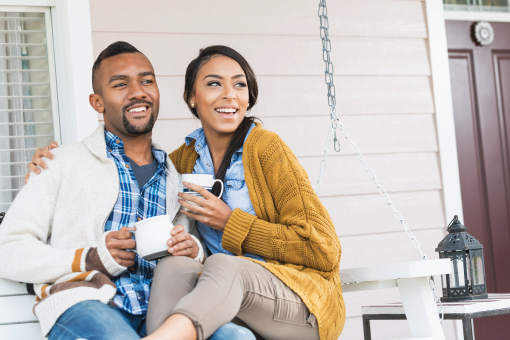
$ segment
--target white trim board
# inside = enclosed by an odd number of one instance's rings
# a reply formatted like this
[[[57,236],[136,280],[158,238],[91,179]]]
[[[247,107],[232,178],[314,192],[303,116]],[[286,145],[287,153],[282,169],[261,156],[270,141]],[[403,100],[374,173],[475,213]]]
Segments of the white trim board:
[[[458,162],[454,119],[450,78],[448,54],[445,24],[445,13],[442,0],[426,0],[427,28],[428,26],[429,48],[433,91],[436,114],[437,129],[443,188],[444,202],[445,206],[446,224],[454,215],[458,215],[461,220],[464,220],[462,202],[460,180]],[[457,340],[463,340],[462,323],[457,320],[456,325]]]
[[[501,22],[510,22],[510,13],[502,12],[493,12],[471,11],[444,11],[444,16],[445,20],[471,21],[478,21]]]
[[[460,180],[459,173],[453,109],[448,54],[443,6],[442,1],[438,0],[426,0],[427,24],[428,28],[430,59],[434,100],[435,104],[439,149],[441,165],[441,171],[443,183],[443,190],[447,223],[456,215],[463,221],[463,215]]]
[[[60,116],[62,143],[66,144],[72,142],[80,141],[94,131],[98,124],[96,112],[91,108],[88,98],[92,92],[91,73],[93,62],[92,29],[91,31],[90,9],[89,0],[55,0],[55,6],[50,8],[53,22],[55,65],[57,78],[58,92],[58,101]]]
[[[22,6],[2,5],[0,2],[0,7],[2,12],[28,12],[28,13],[32,12],[41,13],[45,11],[45,10],[49,10],[49,6],[42,6],[38,7],[32,6]]]
[[[0,6],[29,6],[48,7],[55,6],[56,4],[56,0],[0,0]]]
[[[55,65],[55,57],[53,48],[54,44],[53,35],[53,25],[51,17],[51,12],[50,8],[45,8],[44,12],[45,16],[46,35],[48,50],[48,68],[49,76],[51,80],[50,82],[51,104],[53,116],[54,137],[57,142],[62,143],[61,124],[60,115],[58,101],[58,96],[56,80]]]

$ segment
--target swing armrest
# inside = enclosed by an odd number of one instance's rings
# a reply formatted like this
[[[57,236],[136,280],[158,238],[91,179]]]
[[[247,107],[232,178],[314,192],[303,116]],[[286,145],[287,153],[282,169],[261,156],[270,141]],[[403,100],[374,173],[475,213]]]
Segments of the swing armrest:
[[[397,287],[397,279],[404,279],[433,276],[451,273],[450,259],[434,259],[436,260],[419,261],[393,264],[359,268],[344,269],[340,271],[340,276],[342,283],[343,292],[379,289]]]

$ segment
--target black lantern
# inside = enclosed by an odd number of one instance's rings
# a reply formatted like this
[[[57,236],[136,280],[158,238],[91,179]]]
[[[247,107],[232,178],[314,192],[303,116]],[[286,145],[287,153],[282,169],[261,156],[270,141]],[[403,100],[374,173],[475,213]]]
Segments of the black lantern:
[[[452,266],[452,274],[442,274],[442,280],[443,296],[440,300],[444,302],[479,299],[481,299],[489,297],[486,290],[483,251],[483,245],[471,235],[466,232],[467,228],[460,222],[456,214],[447,230],[450,233],[441,241],[436,249],[441,259],[449,258]]]

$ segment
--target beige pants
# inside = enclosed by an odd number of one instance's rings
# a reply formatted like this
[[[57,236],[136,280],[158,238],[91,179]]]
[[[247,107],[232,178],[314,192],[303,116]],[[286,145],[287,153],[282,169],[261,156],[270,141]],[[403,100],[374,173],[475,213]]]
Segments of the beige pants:
[[[236,318],[242,321],[253,331],[266,340],[277,339],[296,339],[319,340],[318,329],[314,315],[310,313],[300,297],[269,271],[257,264],[242,258],[221,254],[217,254],[208,258],[203,266],[197,262],[187,257],[167,257],[161,260],[156,267],[147,318],[147,330],[150,335],[172,314],[184,314],[192,320],[196,328],[199,340],[207,339],[220,327]]]

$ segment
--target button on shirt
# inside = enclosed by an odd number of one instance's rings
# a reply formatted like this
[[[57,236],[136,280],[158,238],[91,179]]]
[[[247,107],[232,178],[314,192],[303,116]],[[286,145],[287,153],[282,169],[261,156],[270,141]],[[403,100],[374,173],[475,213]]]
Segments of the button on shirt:
[[[123,226],[132,227],[139,220],[166,214],[166,169],[165,164],[166,152],[152,148],[152,153],[158,164],[157,172],[140,188],[130,165],[130,159],[125,155],[123,141],[111,132],[105,131],[105,138],[107,150],[107,157],[115,162],[118,171],[120,183],[118,199],[111,214],[105,224],[105,232],[120,230]],[[134,266],[127,271],[118,276],[113,280],[117,287],[117,292],[113,300],[120,308],[133,315],[142,315],[147,313],[152,280],[157,261],[147,261],[140,257],[136,256]]]
[[[244,169],[242,161],[243,147],[239,148],[232,157],[230,165],[226,172],[224,184],[223,201],[233,210],[237,208],[250,214],[256,215],[250,199],[248,189],[245,182]],[[193,174],[209,174],[214,176],[214,169],[212,160],[203,129],[201,128],[196,130],[186,137],[185,141],[188,146],[195,139],[195,149],[199,156],[196,162],[193,170]],[[211,254],[222,253],[229,255],[236,256],[231,252],[222,248],[222,240],[223,232],[214,229],[202,223],[197,221],[196,225],[207,247]],[[245,254],[244,256],[258,260],[264,261],[261,256],[253,254]],[[247,134],[247,138],[256,124],[252,124]]]

